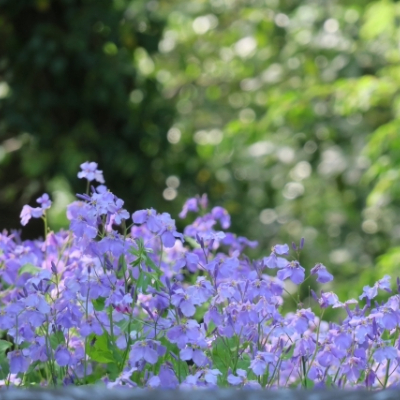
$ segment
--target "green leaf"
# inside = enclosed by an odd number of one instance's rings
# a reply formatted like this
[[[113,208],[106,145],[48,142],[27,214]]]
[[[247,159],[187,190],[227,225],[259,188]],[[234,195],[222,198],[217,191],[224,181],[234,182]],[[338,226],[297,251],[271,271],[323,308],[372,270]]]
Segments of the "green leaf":
[[[315,384],[315,382],[308,378],[306,378],[306,386],[307,384],[306,388],[309,389],[310,389],[314,388]]]
[[[28,273],[32,275],[35,275],[41,271],[42,269],[32,264],[28,263],[21,267],[18,272],[18,275],[22,275],[24,273]]]
[[[92,360],[101,363],[111,363],[115,362],[115,359],[111,350],[110,351],[110,346],[108,336],[104,334],[100,336],[92,335],[90,342],[95,341],[93,345],[87,346],[87,353]]]
[[[373,39],[379,35],[385,32],[391,34],[394,29],[395,18],[396,12],[394,4],[390,1],[378,1],[369,5],[365,14],[366,20],[360,31],[361,36],[366,39]]]
[[[65,338],[64,334],[60,331],[57,331],[57,332],[51,335],[50,336],[50,342],[52,349],[58,348],[57,347],[58,345],[66,343],[65,342]]]
[[[121,279],[125,274],[126,270],[126,265],[125,258],[122,254],[119,258],[118,263],[119,266],[122,265],[122,268],[118,268],[117,274],[117,278]]]
[[[105,298],[103,297],[98,297],[97,299],[93,300],[92,301],[93,306],[96,311],[103,311],[105,307]]]
[[[197,249],[197,248],[201,248],[201,247],[196,240],[188,236],[184,236],[185,241],[189,243],[193,249],[194,248]]]
[[[243,369],[247,371],[248,371],[250,366],[251,360],[249,355],[245,353],[239,358],[237,365],[238,370],[239,369]]]
[[[8,348],[12,347],[13,344],[5,340],[0,340],[0,353],[1,353],[5,352]]]
[[[283,360],[287,360],[291,358],[292,358],[295,346],[291,346],[290,350],[286,353],[283,353],[280,358]]]

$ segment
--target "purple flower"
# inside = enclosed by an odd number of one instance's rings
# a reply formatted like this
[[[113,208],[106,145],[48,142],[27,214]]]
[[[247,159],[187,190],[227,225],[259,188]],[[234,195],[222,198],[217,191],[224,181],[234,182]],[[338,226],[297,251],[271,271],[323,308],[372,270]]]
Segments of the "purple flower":
[[[125,243],[122,236],[117,232],[113,230],[112,230],[99,242],[98,243],[98,247],[101,252],[104,253],[110,251],[114,256],[118,257],[122,255],[124,251],[124,245]]]
[[[361,371],[365,368],[363,360],[357,357],[349,357],[345,362],[342,367],[342,369],[348,380],[352,382],[356,382],[359,378]]]
[[[322,308],[326,308],[330,306],[334,306],[338,304],[339,302],[338,296],[335,293],[331,292],[322,292],[321,294],[321,298],[318,299],[318,302],[321,307]]]
[[[299,334],[302,334],[308,329],[310,321],[314,321],[315,315],[311,310],[310,308],[308,309],[301,309],[297,311],[295,315],[291,318],[290,322],[290,326],[293,326]]]
[[[159,216],[159,220],[161,224],[161,228],[158,233],[161,237],[164,246],[171,249],[175,244],[175,238],[180,238],[183,242],[183,235],[176,231],[175,222],[170,216],[171,215],[167,213],[163,213]]]
[[[222,373],[217,369],[206,369],[204,372],[204,381],[209,384],[214,385],[218,384],[217,383],[218,375],[222,375]]]
[[[20,214],[21,221],[21,225],[25,226],[29,221],[32,218],[39,218],[44,215],[44,211],[41,207],[33,208],[28,205],[24,205],[22,210]]]
[[[160,387],[164,389],[174,389],[178,386],[179,382],[173,369],[171,366],[167,365],[161,365],[160,370],[158,376],[160,380]]]
[[[155,364],[158,360],[159,355],[155,349],[154,351],[154,341],[148,340],[144,341],[140,341],[135,343],[131,348],[129,359],[131,364],[133,365],[137,362],[143,359],[150,364]]]
[[[33,361],[40,361],[44,362],[48,360],[47,353],[48,350],[46,348],[45,338],[41,337],[38,337],[35,341],[29,348],[29,354]]]
[[[157,375],[153,375],[147,382],[147,386],[151,388],[155,388],[159,387],[161,382],[159,377]]]
[[[71,354],[65,346],[59,346],[55,352],[54,356],[59,366],[64,367],[62,366],[67,366],[71,364],[72,360]]]
[[[380,289],[390,293],[392,291],[390,287],[390,282],[391,278],[389,275],[385,275],[384,277],[377,282],[376,283],[377,287]]]
[[[340,331],[332,330],[331,333],[332,334],[331,339],[334,344],[338,349],[346,350],[351,347],[352,341],[352,329],[350,328],[344,331]]]
[[[204,277],[198,277],[195,285],[188,287],[187,292],[190,297],[193,304],[200,305],[207,301],[214,293],[215,291],[213,287],[209,281]]]
[[[237,369],[236,374],[237,372],[237,376],[230,374],[228,375],[227,380],[231,385],[243,385],[244,388],[249,389],[261,389],[261,385],[256,381],[250,380],[252,381],[247,381],[247,373],[245,370],[241,369]]]
[[[136,224],[141,224],[146,223],[146,225],[151,232],[160,236],[163,244],[167,248],[172,248],[175,244],[175,238],[180,238],[183,242],[183,235],[176,231],[175,222],[168,213],[164,213],[157,215],[155,209],[149,209],[147,210],[140,210],[133,213],[132,216],[133,222]]]
[[[184,316],[189,317],[193,316],[195,313],[196,309],[192,301],[187,293],[185,293],[183,289],[180,288],[174,291],[176,292],[171,297],[171,302],[174,306],[179,307],[179,308]]]
[[[187,214],[189,211],[194,212],[198,212],[198,199],[196,198],[189,198],[185,203],[182,210],[179,214],[179,217],[183,219],[184,218],[186,218]]]
[[[114,217],[114,222],[117,224],[121,224],[122,220],[126,220],[129,218],[129,214],[128,211],[122,208],[124,201],[120,199],[116,199],[115,204],[115,209],[113,213]]]
[[[378,289],[376,285],[372,286],[374,287],[366,286],[364,286],[362,295],[359,296],[360,301],[361,300],[365,297],[371,300],[372,299],[376,297],[378,292]]]
[[[171,343],[176,343],[179,349],[183,349],[188,343],[192,343],[196,344],[196,342],[200,337],[200,327],[196,320],[188,320],[186,323],[177,325],[171,328],[167,333],[167,337]]]
[[[275,359],[275,358],[274,354],[266,352],[258,352],[254,359],[252,361],[250,365],[250,367],[255,375],[263,375],[265,372],[266,368],[269,363],[274,363]]]
[[[366,387],[368,388],[372,387],[375,382],[376,378],[376,374],[375,373],[371,368],[367,373],[366,375],[365,382]]]
[[[24,356],[23,352],[20,350],[15,350],[17,351],[12,351],[7,354],[7,357],[9,361],[10,365],[10,373],[15,374],[17,374],[21,372],[23,373],[27,371],[30,363],[30,359]]]
[[[376,362],[380,363],[386,360],[392,360],[397,358],[398,354],[398,352],[395,347],[391,346],[381,346],[383,347],[378,347],[373,355],[373,359],[374,358]]]
[[[283,244],[283,245],[278,244],[274,246],[273,245],[272,252],[279,255],[288,255],[289,253],[289,247],[287,244]]]
[[[105,181],[104,182],[103,172],[97,169],[98,164],[95,162],[85,162],[80,165],[80,166],[82,170],[77,175],[79,179],[85,178],[90,182],[94,180],[95,180],[100,183],[104,183]]]
[[[328,272],[326,268],[323,264],[319,263],[320,264],[317,264],[311,269],[310,274],[313,275],[317,274],[318,276],[316,281],[320,283],[326,283],[333,280],[333,275]]]
[[[153,209],[147,209],[145,210],[141,210],[137,211],[132,214],[132,219],[135,224],[141,224],[146,223],[146,224],[148,228],[152,233],[156,233],[161,229],[161,225],[157,217],[157,212]]]
[[[208,358],[205,356],[204,352],[199,349],[195,349],[191,347],[187,347],[181,350],[180,351],[180,358],[185,361],[192,360],[197,366],[202,367],[206,366],[209,362]]]
[[[385,275],[382,279],[376,282],[373,287],[365,286],[363,288],[363,294],[359,296],[360,301],[361,300],[365,297],[370,300],[376,297],[378,293],[378,288],[387,292],[391,292],[390,285],[389,280],[390,282],[391,277],[387,275]]]
[[[295,347],[293,354],[295,357],[302,356],[309,356],[314,353],[316,345],[315,346],[315,341],[306,332],[301,339],[300,339],[296,342]]]
[[[277,253],[279,255],[288,255],[289,253],[289,246],[286,244],[282,245],[278,244],[272,247],[270,256],[266,257],[263,258],[263,265],[271,269],[278,268],[282,268],[286,266],[287,262],[288,261],[281,257],[277,257]]]
[[[239,385],[243,383],[247,377],[247,375],[246,371],[239,369],[237,371],[238,376],[232,375],[234,374],[229,374],[227,378],[228,383],[229,383],[232,385]]]
[[[86,337],[93,333],[100,336],[103,332],[103,330],[99,322],[98,322],[89,316],[89,318],[87,322],[83,322],[80,326],[80,333],[82,337]]]
[[[292,282],[296,284],[300,284],[304,281],[305,273],[305,269],[296,261],[292,261],[289,263],[283,268],[278,271],[277,276],[280,280],[284,280],[288,278],[290,278]]]
[[[151,388],[174,389],[178,386],[179,382],[173,370],[170,365],[161,365],[159,375],[155,375],[150,378],[147,382],[147,386]]]
[[[320,351],[317,360],[322,367],[328,367],[332,365],[338,366],[340,364],[339,360],[345,356],[346,352],[342,350],[338,349],[331,345],[327,345],[321,353]]]
[[[35,201],[41,205],[41,207],[44,211],[45,210],[50,208],[52,203],[50,199],[48,194],[46,193],[45,193]]]
[[[94,210],[90,206],[85,203],[77,201],[73,203],[68,206],[67,213],[67,218],[71,221],[70,228],[74,233],[79,238],[85,235],[91,239],[95,238],[97,235],[97,219]]]
[[[217,326],[221,325],[223,322],[223,317],[218,311],[217,307],[213,306],[211,306],[209,310],[204,314],[204,320],[208,325],[211,321],[212,322]]]
[[[220,207],[214,207],[211,211],[211,213],[214,219],[219,220],[220,224],[223,229],[228,229],[230,226],[231,221],[230,216],[226,210],[224,208]]]
[[[380,311],[377,316],[377,320],[378,320],[380,326],[381,326],[385,329],[390,330],[396,328],[399,322],[399,318],[397,312],[395,312],[392,308],[388,307],[383,307],[378,311]]]

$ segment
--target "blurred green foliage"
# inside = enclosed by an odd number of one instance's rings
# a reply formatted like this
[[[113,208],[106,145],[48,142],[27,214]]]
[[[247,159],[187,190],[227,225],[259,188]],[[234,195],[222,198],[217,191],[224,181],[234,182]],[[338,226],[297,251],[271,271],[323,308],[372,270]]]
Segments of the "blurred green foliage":
[[[339,278],[334,287],[341,296],[357,296],[362,285],[371,284],[385,273],[397,276],[397,262],[400,258],[399,180],[400,168],[400,80],[399,27],[400,3],[388,0],[209,0],[93,1],[51,0],[24,1],[0,0],[0,35],[5,39],[0,44],[0,132],[4,141],[0,150],[1,179],[0,202],[21,204],[44,187],[66,201],[71,189],[80,190],[75,176],[79,163],[88,160],[98,161],[110,188],[127,202],[128,208],[153,207],[176,214],[186,197],[208,192],[212,204],[225,206],[233,217],[233,231],[259,241],[261,246],[250,255],[265,255],[273,243],[306,239],[306,247],[300,262],[308,268],[321,261]]]
[[[395,248],[400,237],[399,200],[400,143],[399,122],[399,28],[400,4],[388,0],[376,1],[261,0],[245,1],[213,0],[209,2],[175,2],[176,8],[164,7],[168,22],[159,45],[160,53],[155,55],[155,76],[164,85],[164,97],[176,99],[178,113],[171,136],[175,151],[180,154],[196,154],[191,160],[176,158],[175,174],[180,177],[184,169],[196,177],[190,188],[185,182],[178,194],[182,198],[199,190],[209,193],[214,202],[220,201],[233,214],[234,230],[260,241],[262,251],[267,252],[272,243],[306,238],[306,250],[300,260],[309,268],[317,261],[323,262],[339,279],[334,286],[342,296],[357,296],[362,285],[371,284],[384,273],[396,276],[400,252]]]
[[[162,168],[162,159],[166,157],[168,145],[165,132],[172,123],[174,113],[173,104],[164,100],[160,95],[157,82],[147,76],[153,67],[150,55],[157,50],[164,22],[151,12],[146,1],[70,0],[0,0],[0,73],[1,77],[0,130],[2,145],[0,149],[1,171],[0,203],[3,209],[12,207],[12,213],[2,213],[2,218],[12,217],[12,221],[2,221],[2,227],[16,226],[21,206],[45,190],[55,192],[58,211],[69,201],[68,192],[82,191],[84,186],[76,177],[81,162],[95,159],[103,169],[109,186],[127,201],[129,207],[134,208],[158,198],[162,185],[155,178],[150,186],[147,181]],[[158,156],[161,160],[154,169],[151,164]],[[148,56],[147,64],[142,60]]]

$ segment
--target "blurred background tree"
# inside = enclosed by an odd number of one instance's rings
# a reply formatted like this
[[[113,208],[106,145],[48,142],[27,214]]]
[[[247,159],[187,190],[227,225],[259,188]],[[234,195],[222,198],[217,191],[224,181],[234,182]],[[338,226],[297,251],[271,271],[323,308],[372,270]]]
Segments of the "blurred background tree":
[[[0,45],[0,102],[2,146],[0,153],[2,187],[0,197],[3,207],[13,205],[16,210],[43,190],[51,192],[59,211],[74,191],[83,191],[83,184],[75,179],[79,163],[88,160],[98,161],[111,190],[126,201],[129,210],[151,206],[176,215],[186,197],[207,192],[212,204],[225,206],[233,217],[233,231],[261,243],[251,256],[265,255],[273,243],[306,240],[306,248],[301,257],[302,264],[309,269],[320,260],[339,278],[334,288],[342,296],[356,296],[360,288],[387,273],[395,276],[400,253],[399,184],[400,161],[399,40],[400,3],[388,0],[373,1],[363,0],[247,0],[71,1],[0,1],[0,34],[4,39]],[[52,226],[66,222],[55,218]]]
[[[95,159],[104,170],[105,177],[112,190],[126,200],[131,209],[152,202],[156,205],[162,185],[156,177],[162,167],[162,159],[167,157],[167,144],[166,132],[173,121],[174,110],[172,102],[167,102],[161,97],[158,82],[148,76],[155,66],[149,55],[158,50],[158,44],[165,22],[152,12],[151,5],[147,1],[71,0],[1,0],[0,5],[0,51],[1,99],[0,103],[2,148],[0,153],[2,186],[0,190],[1,218],[2,228],[19,227],[18,218],[22,204],[33,201],[42,191],[50,191],[56,204],[53,213],[60,213],[61,218],[53,219],[53,226],[66,225],[65,205],[74,198],[72,194],[84,190],[76,175],[81,162]],[[28,226],[24,234],[37,236],[39,222]]]

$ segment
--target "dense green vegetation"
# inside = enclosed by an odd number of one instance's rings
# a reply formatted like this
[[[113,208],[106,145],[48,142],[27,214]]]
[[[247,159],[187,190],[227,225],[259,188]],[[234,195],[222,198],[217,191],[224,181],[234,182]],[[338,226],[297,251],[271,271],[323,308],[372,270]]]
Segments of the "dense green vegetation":
[[[273,0],[153,1],[0,0],[0,46],[0,134],[3,142],[0,153],[1,208],[13,208],[15,219],[4,226],[17,226],[19,209],[26,201],[47,190],[61,207],[79,187],[75,174],[78,164],[89,159],[98,162],[111,189],[126,200],[129,210],[151,206],[176,213],[187,196],[207,192],[212,203],[224,205],[234,217],[234,231],[261,242],[257,253],[267,253],[272,243],[306,238],[306,250],[301,261],[309,269],[311,260],[320,260],[347,284],[336,292],[359,288],[388,272],[395,276],[400,234],[399,208],[400,134],[399,3],[388,0],[375,1]],[[63,221],[52,216],[54,226]]]

